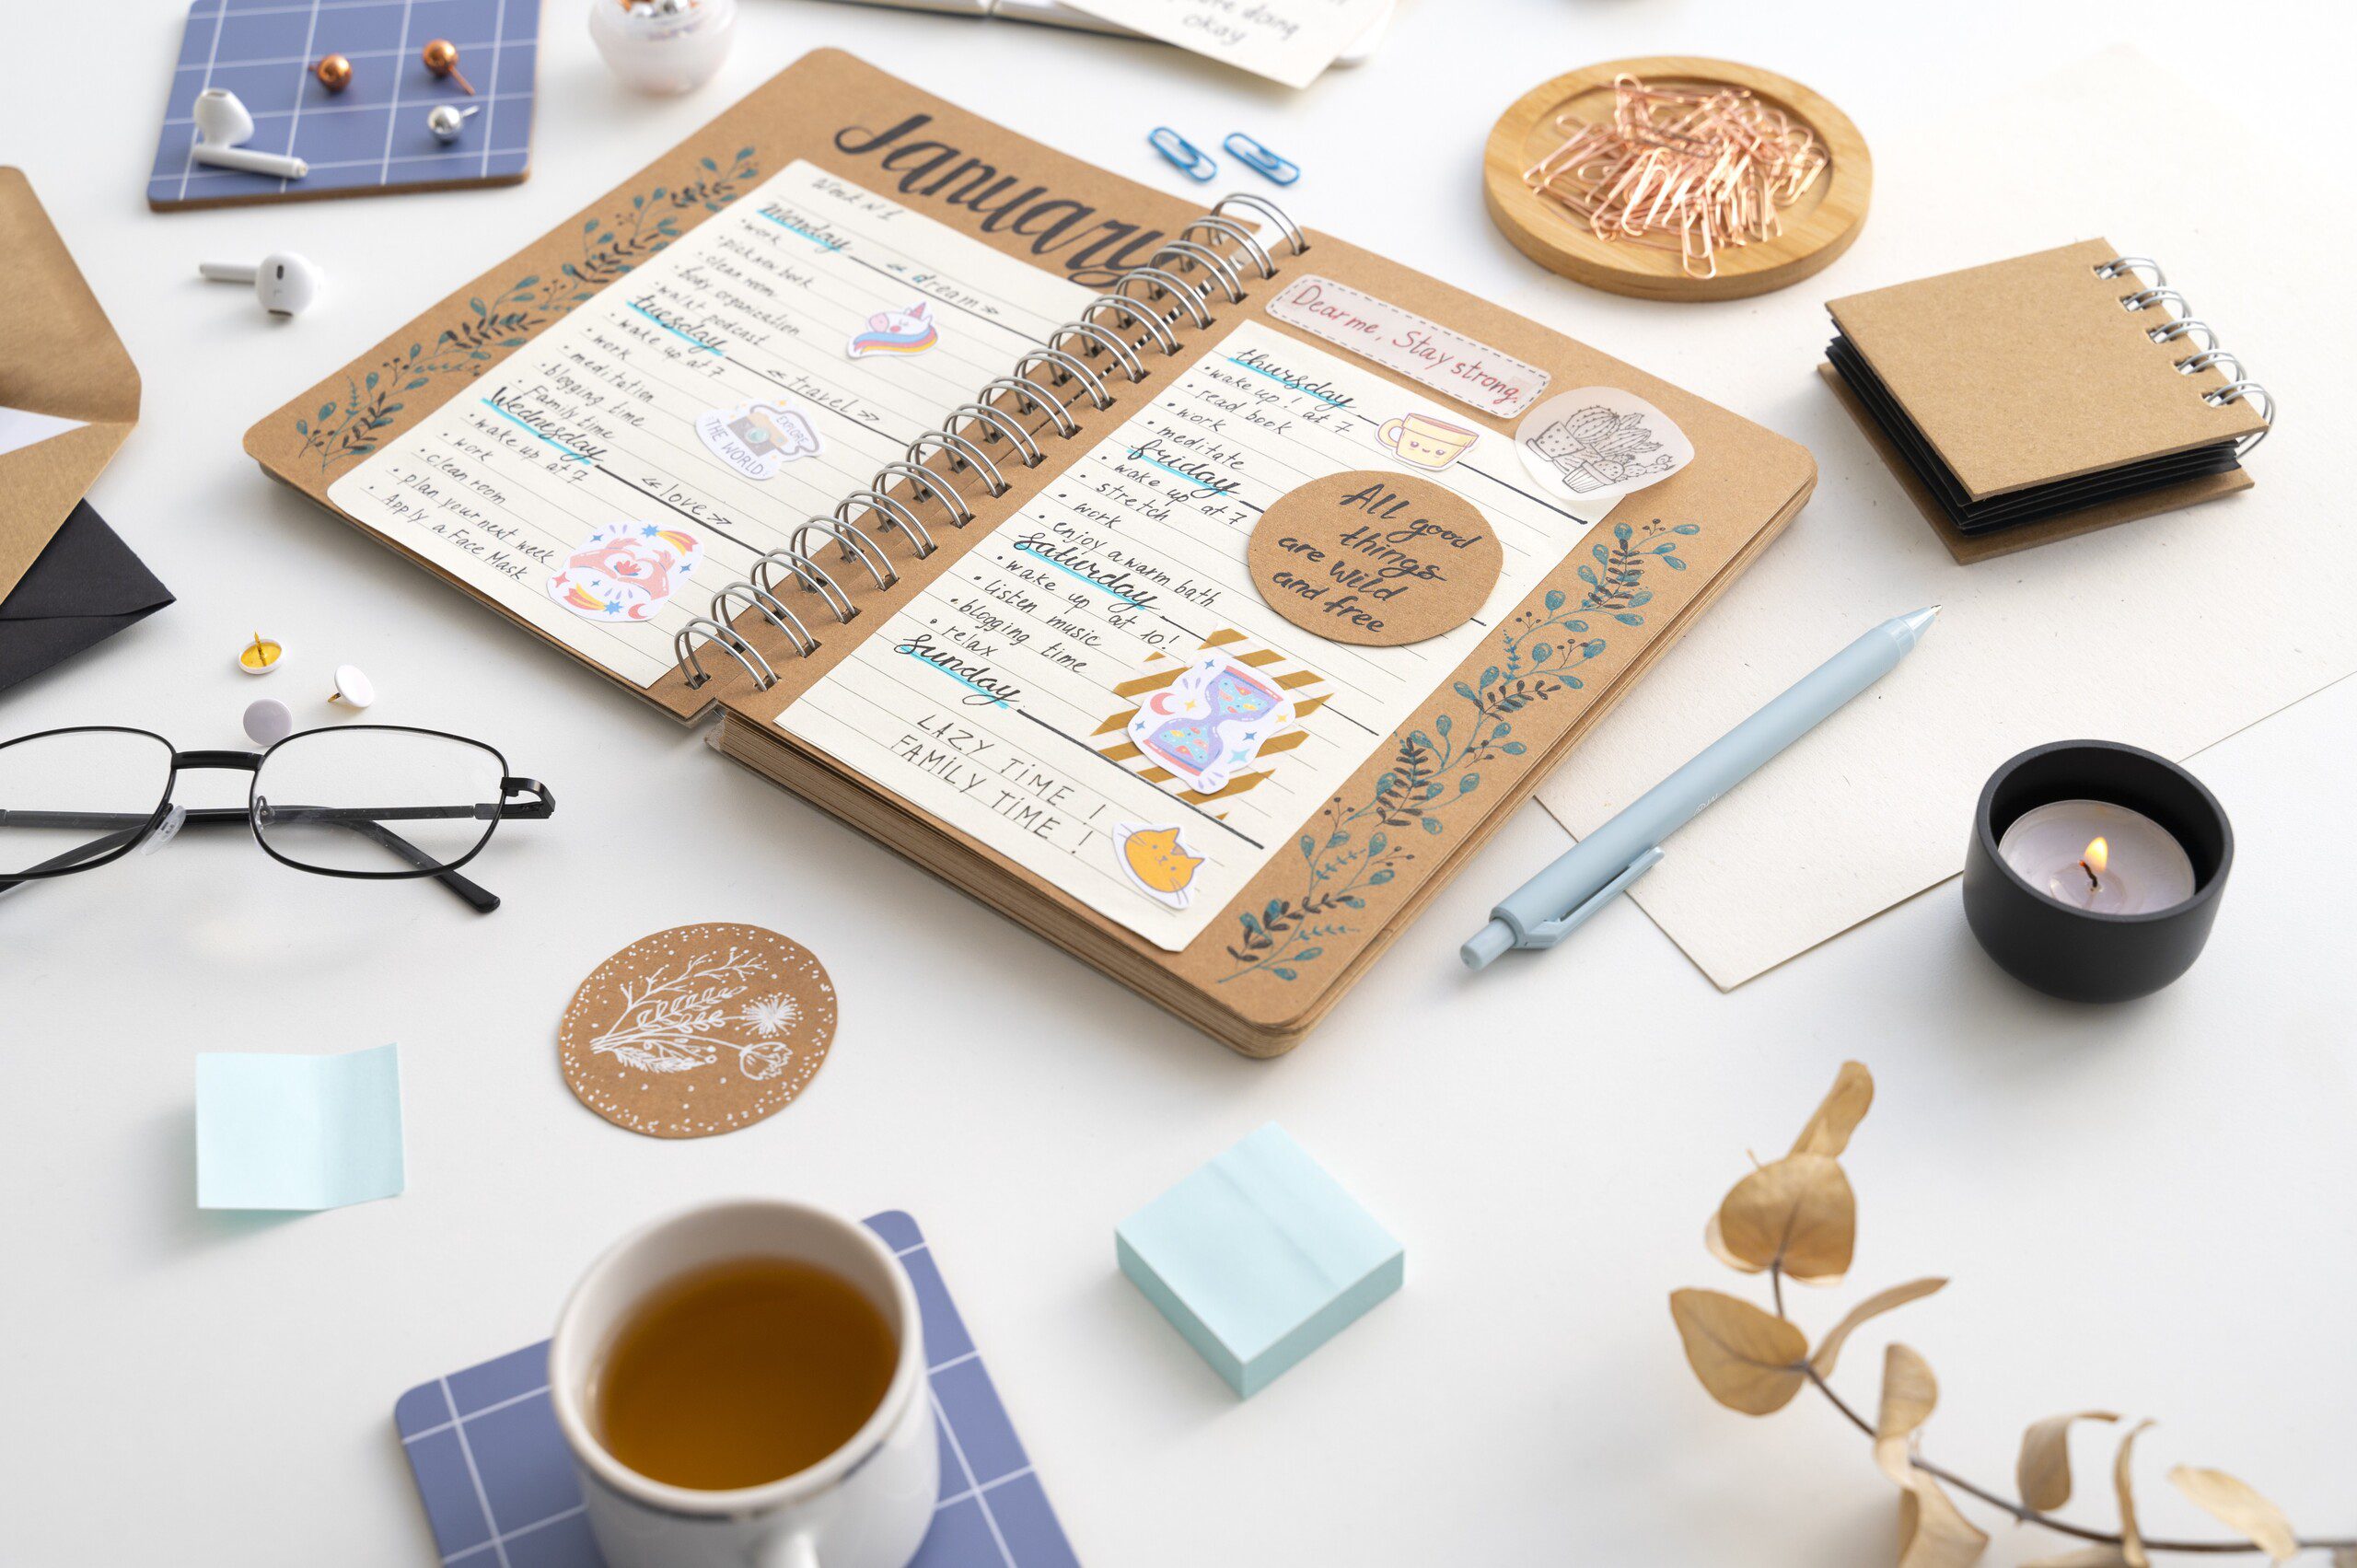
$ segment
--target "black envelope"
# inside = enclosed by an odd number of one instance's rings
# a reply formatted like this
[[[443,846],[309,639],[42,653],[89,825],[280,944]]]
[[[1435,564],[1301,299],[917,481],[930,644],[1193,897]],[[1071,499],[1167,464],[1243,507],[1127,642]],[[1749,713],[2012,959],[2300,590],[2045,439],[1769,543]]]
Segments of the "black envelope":
[[[84,650],[174,601],[171,595],[85,500],[75,507],[14,588],[0,603],[0,689],[7,688]]]

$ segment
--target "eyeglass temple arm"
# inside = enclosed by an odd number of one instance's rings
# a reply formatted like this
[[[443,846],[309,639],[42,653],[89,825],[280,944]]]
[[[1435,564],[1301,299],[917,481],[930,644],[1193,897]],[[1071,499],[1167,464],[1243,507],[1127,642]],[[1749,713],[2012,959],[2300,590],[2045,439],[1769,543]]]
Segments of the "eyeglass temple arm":
[[[546,788],[529,780],[514,782],[532,787],[540,798],[512,810],[504,802],[495,807],[404,807],[372,813],[362,808],[270,807],[273,818],[343,827],[370,840],[423,871],[436,865],[435,858],[376,820],[379,815],[412,819],[500,816],[547,817],[553,809]],[[122,822],[130,825],[27,869],[31,872],[44,871],[117,848],[145,832],[156,819],[122,813],[18,812],[0,813],[0,817],[28,827],[109,827]],[[500,907],[501,898],[455,870],[437,870],[433,877],[480,912],[489,913]],[[248,810],[236,808],[202,808],[185,813],[183,825],[244,824],[250,820]],[[0,877],[0,892],[21,886],[26,877]]]
[[[26,825],[98,827],[129,820],[132,824],[26,869],[30,873],[46,871],[98,853],[110,852],[144,833],[154,818],[148,817],[133,818],[126,814],[15,813],[0,813],[0,817],[57,819],[65,820],[44,820]],[[0,877],[0,892],[10,891],[26,884],[27,876]]]

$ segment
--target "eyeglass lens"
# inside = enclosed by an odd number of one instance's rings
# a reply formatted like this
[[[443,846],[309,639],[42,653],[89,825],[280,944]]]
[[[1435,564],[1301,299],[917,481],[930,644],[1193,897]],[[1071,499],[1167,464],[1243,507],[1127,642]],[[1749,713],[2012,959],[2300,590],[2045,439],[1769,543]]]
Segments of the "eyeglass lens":
[[[465,859],[489,837],[498,819],[504,765],[496,753],[477,743],[448,736],[354,725],[311,732],[284,741],[266,755],[254,779],[253,807],[256,830],[267,849],[287,862],[311,870],[382,875],[440,868]]]
[[[169,789],[173,749],[158,737],[131,730],[93,728],[49,732],[0,745],[0,877],[75,870],[126,848],[155,818]]]

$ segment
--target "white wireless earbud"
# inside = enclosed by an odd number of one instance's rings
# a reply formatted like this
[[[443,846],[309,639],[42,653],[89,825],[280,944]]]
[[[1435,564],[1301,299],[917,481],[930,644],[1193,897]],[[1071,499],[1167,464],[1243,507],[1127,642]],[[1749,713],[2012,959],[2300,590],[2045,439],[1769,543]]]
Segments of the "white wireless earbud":
[[[260,304],[274,316],[293,317],[308,308],[317,297],[320,284],[319,271],[303,256],[293,252],[276,252],[265,257],[258,265],[215,262],[200,263],[200,274],[210,280],[253,285]]]
[[[198,94],[192,113],[201,138],[192,149],[192,159],[203,164],[293,179],[308,176],[308,162],[296,157],[248,150],[240,145],[251,137],[256,128],[253,117],[235,94],[225,88],[208,87]]]

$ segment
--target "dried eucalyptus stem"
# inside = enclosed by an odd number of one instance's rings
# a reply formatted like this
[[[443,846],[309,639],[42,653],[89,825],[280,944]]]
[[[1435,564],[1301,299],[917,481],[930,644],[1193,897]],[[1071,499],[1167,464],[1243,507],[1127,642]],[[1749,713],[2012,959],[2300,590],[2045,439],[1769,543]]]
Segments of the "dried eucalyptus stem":
[[[2024,1434],[2016,1499],[1980,1485],[1925,1459],[1918,1450],[1921,1431],[1938,1403],[1938,1382],[1921,1354],[1898,1342],[1887,1345],[1879,1408],[1872,1419],[1844,1400],[1829,1382],[1842,1348],[1862,1323],[1945,1287],[1945,1279],[1922,1279],[1892,1287],[1859,1302],[1815,1347],[1786,1313],[1784,1277],[1829,1284],[1847,1273],[1855,1241],[1855,1199],[1838,1159],[1873,1101],[1873,1082],[1864,1066],[1850,1062],[1786,1156],[1755,1167],[1731,1190],[1706,1228],[1705,1243],[1717,1259],[1741,1272],[1767,1275],[1773,1313],[1740,1297],[1699,1289],[1674,1292],[1669,1304],[1690,1365],[1714,1400],[1747,1415],[1770,1415],[1810,1385],[1872,1442],[1876,1464],[1901,1493],[1899,1568],[1968,1568],[1983,1555],[1990,1539],[1960,1513],[1943,1488],[1951,1488],[2023,1522],[2088,1544],[2025,1568],[2147,1568],[2152,1552],[2204,1555],[2263,1553],[2278,1563],[2305,1552],[2330,1552],[2332,1568],[2357,1568],[2357,1538],[2310,1538],[2296,1533],[2282,1510],[2233,1475],[2179,1465],[2168,1478],[2185,1497],[2240,1534],[2239,1539],[2154,1539],[2140,1532],[2131,1473],[2133,1446],[2149,1421],[2125,1429],[2111,1468],[2121,1523],[2109,1531],[2073,1523],[2056,1515],[2071,1497],[2070,1428],[2079,1422],[2117,1423],[2111,1411],[2082,1411],[2037,1422]]]
[[[2101,1545],[2119,1546],[2124,1541],[2122,1533],[2094,1528],[2061,1519],[1991,1491],[1916,1454],[1909,1461],[1917,1469],[2023,1523],[2032,1524],[2066,1536]],[[2143,1537],[2140,1542],[2146,1551],[2219,1554],[2245,1554],[2263,1551],[2265,1548],[2253,1540],[2184,1540]],[[1811,1368],[1805,1370],[1808,1381],[1853,1425],[1871,1439],[1876,1435],[1875,1426],[1832,1388],[1827,1379]],[[2357,1551],[2357,1539],[2300,1539],[2295,1542],[2300,1551]],[[1777,1318],[1786,1321],[1781,1267],[1771,1267],[1770,1274]]]

